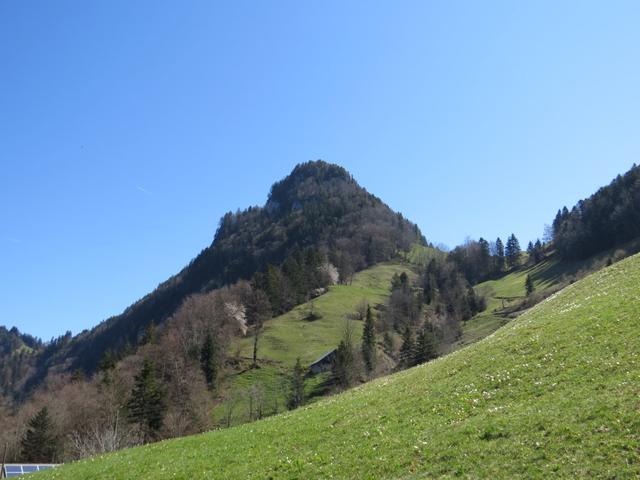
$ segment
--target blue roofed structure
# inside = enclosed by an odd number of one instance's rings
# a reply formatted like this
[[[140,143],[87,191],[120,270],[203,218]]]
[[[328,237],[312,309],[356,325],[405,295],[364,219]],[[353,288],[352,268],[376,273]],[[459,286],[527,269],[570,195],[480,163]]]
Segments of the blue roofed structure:
[[[49,469],[58,466],[58,464],[3,464],[0,468],[0,478],[13,478],[21,476],[28,473],[32,473]]]

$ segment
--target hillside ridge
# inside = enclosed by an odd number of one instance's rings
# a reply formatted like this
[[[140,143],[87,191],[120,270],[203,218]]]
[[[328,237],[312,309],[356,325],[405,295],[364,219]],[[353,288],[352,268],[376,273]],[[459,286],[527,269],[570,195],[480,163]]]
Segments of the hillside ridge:
[[[332,261],[342,277],[346,277],[369,266],[393,258],[398,250],[406,249],[414,242],[425,242],[418,227],[361,187],[343,167],[319,160],[298,164],[287,177],[273,184],[264,207],[250,207],[242,211],[229,212],[222,217],[212,242],[178,273],[160,284],[156,289],[128,307],[120,314],[107,319],[91,329],[74,336],[69,333],[60,337],[37,355],[36,367],[30,377],[19,382],[23,395],[33,390],[51,373],[61,373],[79,370],[92,375],[107,351],[117,352],[135,348],[150,324],[160,325],[173,315],[188,296],[217,289],[241,280],[250,280],[269,265],[280,265],[297,252],[311,248]]]

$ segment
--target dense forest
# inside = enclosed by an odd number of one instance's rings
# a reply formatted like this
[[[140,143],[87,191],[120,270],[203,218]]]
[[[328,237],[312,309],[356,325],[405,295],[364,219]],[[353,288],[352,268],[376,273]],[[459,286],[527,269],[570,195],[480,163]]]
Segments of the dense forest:
[[[573,260],[586,258],[599,252],[616,247],[640,237],[640,167],[634,165],[628,172],[615,178],[609,185],[600,189],[590,197],[580,201],[570,210],[566,207],[558,211],[553,224],[553,236],[554,244],[559,254],[564,258]]]

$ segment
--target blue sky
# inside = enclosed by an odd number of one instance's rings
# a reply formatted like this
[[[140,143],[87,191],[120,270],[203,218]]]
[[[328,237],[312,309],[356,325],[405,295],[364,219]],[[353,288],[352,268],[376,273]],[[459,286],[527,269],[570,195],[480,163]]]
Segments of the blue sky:
[[[264,203],[270,186],[300,162],[320,158],[346,166],[362,185],[419,225],[429,240],[455,246],[467,236],[493,238],[515,232],[523,243],[538,236],[560,207],[586,196],[640,159],[640,2],[535,1],[525,2],[401,1],[397,2],[101,1],[46,1],[4,0],[0,7],[0,323],[46,338],[71,330],[75,333],[117,313],[177,271],[211,241],[219,218],[225,211]]]

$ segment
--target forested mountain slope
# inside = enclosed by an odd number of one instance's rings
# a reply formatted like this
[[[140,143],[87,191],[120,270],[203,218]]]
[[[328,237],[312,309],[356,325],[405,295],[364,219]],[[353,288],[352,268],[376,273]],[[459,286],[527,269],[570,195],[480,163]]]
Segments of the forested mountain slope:
[[[565,207],[559,210],[553,223],[554,244],[558,252],[563,258],[572,260],[583,259],[607,249],[619,246],[625,243],[640,237],[640,166],[635,165],[623,175],[619,175],[608,185],[601,188],[594,194],[588,198],[580,201],[570,210]]]
[[[640,417],[640,359],[637,347],[640,342],[640,256],[636,255],[602,270],[565,288],[484,340],[428,364],[382,378],[348,392],[301,409],[244,426],[155,444],[83,461],[43,474],[42,478],[84,479],[89,478],[122,479],[137,478],[416,478],[448,476],[495,478],[630,478],[640,476]]]
[[[242,279],[249,280],[272,265],[281,265],[293,256],[312,253],[331,262],[343,278],[348,278],[354,272],[391,258],[401,249],[406,249],[414,242],[424,240],[416,224],[409,222],[359,185],[344,168],[321,161],[315,161],[297,165],[290,175],[273,185],[265,207],[253,207],[225,215],[221,220],[213,242],[179,273],[160,285],[156,290],[132,305],[121,314],[103,322],[95,328],[73,337],[66,335],[60,338],[38,358],[30,386],[37,385],[49,371],[70,371],[79,369],[92,373],[107,350],[118,352],[138,343],[148,325],[162,323],[173,314],[190,294],[209,291]],[[304,297],[305,292],[294,292],[294,299],[287,305],[272,305],[275,313],[281,313]]]
[[[15,389],[22,379],[28,375],[33,367],[33,359],[43,350],[44,346],[40,340],[35,338],[30,335],[22,333],[15,327],[8,329],[0,325],[0,397],[4,395],[10,395]]]

